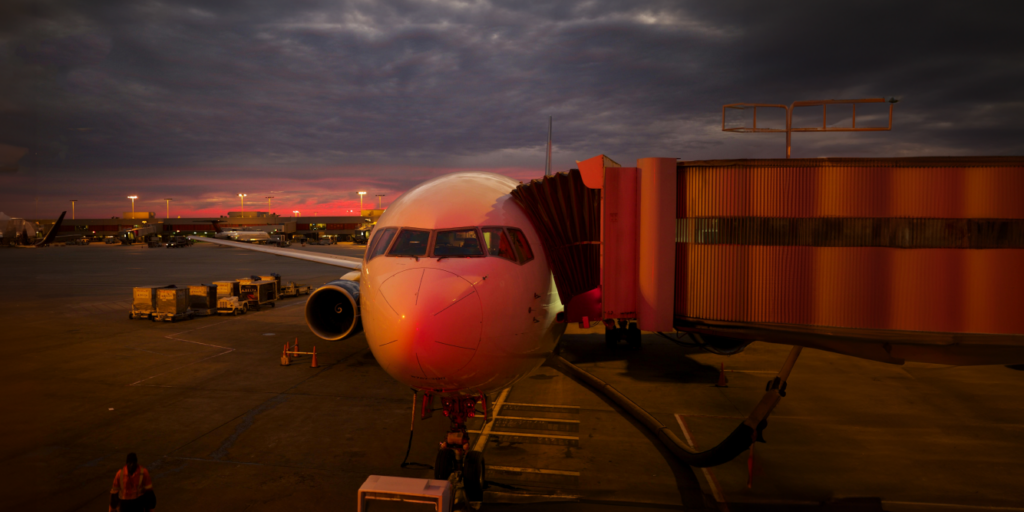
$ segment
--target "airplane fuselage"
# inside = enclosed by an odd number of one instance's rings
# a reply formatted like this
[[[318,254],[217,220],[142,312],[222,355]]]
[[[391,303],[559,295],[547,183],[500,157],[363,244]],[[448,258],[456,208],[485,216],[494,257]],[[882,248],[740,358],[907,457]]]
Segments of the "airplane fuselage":
[[[419,390],[466,394],[487,393],[503,389],[529,373],[547,358],[565,327],[554,319],[562,309],[541,240],[523,211],[508,195],[519,183],[504,176],[487,173],[457,173],[436,178],[407,191],[381,215],[368,246],[360,278],[361,313],[368,344],[383,369],[395,379]]]

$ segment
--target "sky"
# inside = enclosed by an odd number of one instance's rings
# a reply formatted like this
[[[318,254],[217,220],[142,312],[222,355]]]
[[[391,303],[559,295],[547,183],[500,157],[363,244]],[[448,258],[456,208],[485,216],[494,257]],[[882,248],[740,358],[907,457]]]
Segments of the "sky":
[[[793,157],[868,157],[1024,154],[1024,38],[1018,37],[1021,8],[1010,2],[827,2],[701,1],[289,1],[97,1],[6,0],[0,3],[0,210],[12,216],[53,218],[76,198],[77,218],[107,218],[131,209],[130,195],[139,196],[134,208],[164,216],[168,197],[172,217],[219,215],[240,209],[238,193],[247,193],[245,209],[271,210],[282,215],[344,215],[359,208],[358,190],[367,191],[366,208],[382,193],[385,206],[418,182],[449,172],[486,169],[524,181],[542,177],[549,116],[553,118],[553,169],[561,172],[576,162],[603,153],[628,167],[641,157],[674,157],[688,160],[785,157],[785,135],[722,132],[722,105],[739,102],[789,104],[793,101],[880,97],[898,99],[891,132],[793,134]],[[858,108],[858,125],[886,122],[887,103]],[[820,112],[795,111],[795,123],[820,124]],[[759,126],[783,119],[759,110]],[[850,122],[837,109],[829,123]],[[745,120],[729,117],[730,127]]]

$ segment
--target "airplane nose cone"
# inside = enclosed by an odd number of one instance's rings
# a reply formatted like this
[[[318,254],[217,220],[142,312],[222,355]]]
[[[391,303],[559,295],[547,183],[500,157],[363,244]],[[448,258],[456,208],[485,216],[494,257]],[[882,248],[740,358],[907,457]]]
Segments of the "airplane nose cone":
[[[401,271],[383,281],[373,302],[374,329],[371,349],[388,363],[384,369],[400,380],[410,379],[414,382],[444,388],[445,382],[470,362],[480,342],[482,327],[481,302],[473,283],[458,275],[445,270],[426,268],[419,268]]]

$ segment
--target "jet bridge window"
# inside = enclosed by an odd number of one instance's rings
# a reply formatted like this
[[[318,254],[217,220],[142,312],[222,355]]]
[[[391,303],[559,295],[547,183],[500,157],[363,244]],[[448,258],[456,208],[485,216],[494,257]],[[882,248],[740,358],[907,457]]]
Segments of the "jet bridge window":
[[[403,228],[398,235],[394,244],[388,253],[388,256],[420,257],[427,255],[427,247],[430,236],[430,231],[407,229]]]
[[[375,257],[385,253],[395,235],[396,228],[386,228],[377,233],[372,239],[370,247],[366,253],[366,261],[372,260]]]
[[[525,263],[534,259],[534,256],[530,245],[523,231],[516,228],[507,228],[512,238],[514,247],[520,258],[520,263]]]
[[[485,256],[479,240],[476,229],[466,229],[438,231],[436,236],[434,245],[433,256],[438,257],[476,257]]]
[[[482,232],[489,256],[498,256],[516,263],[517,259],[508,237],[502,227],[483,227]]]

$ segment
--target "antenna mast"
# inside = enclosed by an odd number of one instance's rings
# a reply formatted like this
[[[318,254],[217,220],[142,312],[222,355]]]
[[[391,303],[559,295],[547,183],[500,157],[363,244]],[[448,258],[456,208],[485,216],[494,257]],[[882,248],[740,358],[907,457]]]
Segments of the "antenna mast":
[[[553,117],[549,116],[549,129],[548,134],[546,156],[545,171],[544,176],[550,176],[551,174],[552,143],[552,118]]]

